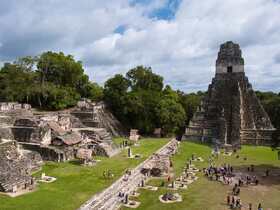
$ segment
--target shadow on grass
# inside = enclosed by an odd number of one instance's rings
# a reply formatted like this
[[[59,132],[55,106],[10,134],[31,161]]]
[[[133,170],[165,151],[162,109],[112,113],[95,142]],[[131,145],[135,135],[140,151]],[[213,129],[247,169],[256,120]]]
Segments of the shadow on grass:
[[[195,144],[205,146],[209,146],[207,147],[212,148],[215,146],[213,144],[208,142],[204,142],[193,140],[181,140],[178,142],[186,142]]]
[[[254,176],[255,175],[258,177],[260,182],[258,183],[261,185],[267,186],[280,185],[280,167],[274,166],[276,165],[264,164],[254,165],[254,172],[248,171],[248,167],[250,167],[250,164],[249,164],[247,165],[234,166],[234,171],[236,172],[240,172],[244,173],[245,176],[248,175]],[[269,170],[269,176],[266,176],[266,170]]]
[[[82,162],[81,160],[72,160],[68,162],[70,163],[70,164],[79,166],[83,163]]]

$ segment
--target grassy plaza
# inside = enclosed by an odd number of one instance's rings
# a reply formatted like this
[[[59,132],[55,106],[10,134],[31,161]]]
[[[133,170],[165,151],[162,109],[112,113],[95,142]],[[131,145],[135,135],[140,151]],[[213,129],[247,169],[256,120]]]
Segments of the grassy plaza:
[[[259,186],[242,187],[240,196],[244,204],[245,205],[251,202],[253,204],[253,208],[256,209],[258,203],[261,203],[265,209],[280,209],[279,197],[280,191],[280,184],[279,180],[280,168],[280,162],[277,157],[277,153],[268,147],[256,146],[242,146],[242,150],[238,152],[239,158],[234,155],[230,156],[226,156],[220,155],[215,161],[216,166],[224,163],[228,163],[232,165],[235,170],[245,171],[250,164],[255,164],[255,173],[264,173],[267,168],[270,168],[273,173],[278,173],[278,177],[267,178],[261,181]],[[183,196],[183,201],[178,203],[168,204],[163,204],[158,199],[160,195],[171,191],[164,187],[160,187],[163,180],[157,179],[152,180],[147,184],[159,187],[158,191],[154,192],[143,189],[139,190],[140,196],[134,199],[142,202],[138,209],[152,210],[157,209],[166,210],[171,209],[175,210],[179,209],[204,210],[224,210],[229,208],[226,205],[226,198],[227,192],[231,191],[233,187],[214,181],[210,181],[204,176],[202,172],[198,172],[199,179],[193,183],[185,190],[180,190],[176,191]],[[190,142],[182,142],[178,153],[173,158],[174,173],[177,177],[181,174],[186,163],[186,160],[190,158],[193,153],[204,158],[205,161],[200,163],[195,162],[196,167],[200,169],[208,166],[208,158],[211,153],[211,148],[206,145],[192,143]],[[243,160],[245,156],[248,160]],[[121,208],[125,210],[129,208]]]
[[[127,159],[127,150],[123,150],[120,154],[112,158],[96,157],[101,160],[96,166],[90,167],[81,166],[78,162],[72,162],[60,163],[48,162],[43,166],[43,170],[34,175],[39,176],[43,171],[48,175],[56,177],[58,180],[51,184],[40,183],[36,191],[14,198],[0,195],[0,209],[7,210],[17,209],[24,210],[50,209],[54,210],[63,209],[72,210],[76,209],[93,195],[98,192],[109,186],[129,168],[133,168],[166,143],[169,139],[156,139],[149,138],[141,140],[140,146],[133,146],[132,150],[134,154],[139,153],[142,157],[139,159]],[[185,190],[177,190],[183,197],[183,201],[178,203],[170,204],[164,204],[159,201],[158,197],[166,192],[171,191],[164,187],[160,187],[163,179],[152,179],[148,184],[159,187],[158,191],[154,192],[143,189],[139,190],[141,196],[132,199],[142,202],[138,209],[152,210],[157,209],[165,210],[163,209],[220,210],[227,209],[226,202],[226,196],[232,187],[213,181],[209,181],[202,172],[198,172],[199,179],[193,183]],[[228,156],[221,155],[213,161],[218,165],[225,163],[231,164],[235,170],[246,170],[247,166],[254,164],[256,173],[263,173],[269,167],[273,173],[280,173],[280,162],[277,158],[277,153],[268,147],[254,146],[244,146],[238,151],[239,159],[236,155]],[[241,198],[244,203],[253,203],[255,208],[260,201],[266,209],[280,209],[279,199],[280,189],[279,175],[278,177],[261,180],[260,185],[241,188]],[[211,153],[211,148],[207,145],[199,144],[188,142],[182,142],[177,153],[172,159],[173,167],[173,171],[176,177],[180,176],[187,159],[189,159],[193,153],[203,158],[205,162],[196,162],[195,165],[200,169],[204,168],[208,166],[208,159]],[[113,173],[115,178],[109,179],[104,179],[103,172],[110,169]],[[123,139],[114,139],[119,143]],[[123,207],[122,209],[128,209]]]

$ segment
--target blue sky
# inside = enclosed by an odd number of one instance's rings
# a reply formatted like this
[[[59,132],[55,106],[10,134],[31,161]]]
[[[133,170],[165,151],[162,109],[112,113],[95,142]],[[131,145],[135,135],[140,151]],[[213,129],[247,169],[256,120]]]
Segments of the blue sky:
[[[143,16],[146,16],[152,19],[160,20],[164,20],[168,21],[173,20],[181,2],[181,0],[165,0],[160,6],[153,9],[145,13],[144,11]],[[131,0],[130,2],[131,6],[135,6],[140,5],[144,7],[148,7],[149,5],[153,4],[154,1],[152,0]],[[127,30],[127,26],[125,25],[120,25],[116,27],[114,31],[116,33],[122,34]]]
[[[83,62],[86,72],[93,81],[103,84],[110,77],[118,73],[125,74],[129,69],[139,65],[151,66],[154,72],[164,76],[165,82],[175,88],[188,92],[200,90],[206,90],[215,72],[215,62],[220,45],[228,39],[240,44],[245,62],[245,71],[254,89],[280,91],[280,2],[273,0],[209,0],[205,1],[191,0],[85,0],[78,1],[72,0],[38,0],[35,5],[33,0],[5,0],[0,2],[0,65],[8,61],[12,61],[21,56],[36,55],[48,50],[61,51],[72,55]]]
[[[155,8],[147,13],[146,16],[147,14],[149,18],[155,18],[159,20],[172,20],[175,16],[176,12],[178,9],[181,2],[181,0],[165,0],[159,7]],[[149,6],[149,5],[154,3],[156,1],[150,0],[132,0],[131,3],[132,6],[134,6],[138,4],[140,4],[144,6]]]

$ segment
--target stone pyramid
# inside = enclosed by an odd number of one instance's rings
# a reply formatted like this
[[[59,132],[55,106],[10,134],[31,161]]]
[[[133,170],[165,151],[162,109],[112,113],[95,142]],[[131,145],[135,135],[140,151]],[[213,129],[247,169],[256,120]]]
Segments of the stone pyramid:
[[[241,50],[238,44],[228,41],[220,46],[220,50],[216,62],[216,74],[208,88],[206,95],[201,102],[201,103],[189,124],[182,139],[213,143],[220,147],[227,145],[238,147],[242,144],[263,145],[270,145],[272,134],[275,130],[268,116],[257,97],[244,72],[244,61]]]

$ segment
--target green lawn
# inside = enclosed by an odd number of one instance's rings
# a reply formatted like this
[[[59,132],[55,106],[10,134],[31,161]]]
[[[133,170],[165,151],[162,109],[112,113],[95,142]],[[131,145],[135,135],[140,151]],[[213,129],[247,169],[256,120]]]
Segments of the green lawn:
[[[230,187],[214,181],[210,181],[203,176],[202,173],[199,173],[199,179],[194,183],[190,185],[188,189],[178,191],[183,197],[183,202],[171,204],[163,204],[159,201],[158,197],[168,191],[168,189],[160,187],[158,191],[154,192],[146,190],[139,190],[140,196],[134,199],[141,201],[141,204],[138,209],[153,210],[157,209],[164,210],[215,210],[223,210],[228,209],[225,204],[226,194],[232,189]],[[234,155],[229,157],[220,155],[215,161],[215,164],[230,163],[240,170],[245,170],[247,165],[254,164],[256,167],[255,172],[262,173],[267,168],[274,168],[274,170],[280,170],[280,160],[277,159],[277,153],[272,151],[271,148],[265,147],[243,146],[241,151],[239,151],[240,158],[238,158]],[[241,188],[241,197],[242,201],[247,203],[252,202],[255,210],[258,202],[262,203],[265,209],[280,210],[280,179],[279,177],[275,180],[269,179],[261,182],[261,185],[256,188],[254,187]],[[178,177],[182,171],[187,159],[190,158],[192,153],[202,156],[206,161],[211,153],[211,148],[205,145],[197,144],[189,142],[183,142],[178,153],[173,158],[174,171]],[[156,179],[150,181],[150,184],[156,186],[160,186],[161,180]],[[207,167],[208,165],[207,161],[201,163],[195,163],[196,166],[200,168]],[[247,156],[247,160],[242,159]],[[129,208],[122,208],[123,210]]]
[[[158,149],[168,142],[168,139],[141,139],[140,146],[132,148],[133,155],[134,154],[138,153],[142,155],[141,159],[127,159],[127,151],[125,150],[120,154],[111,158],[107,158],[97,157],[97,159],[103,160],[93,167],[89,167],[81,166],[75,162],[59,163],[48,162],[44,166],[42,172],[44,172],[48,175],[56,177],[58,181],[48,184],[39,184],[37,191],[14,198],[0,195],[0,210],[75,210],[84,202],[89,199],[92,195],[111,185],[116,179],[122,175],[127,168],[131,168],[137,165]],[[115,176],[115,178],[110,180],[105,180],[103,177],[103,170],[111,169]],[[116,139],[117,143],[121,141],[120,139]]]

